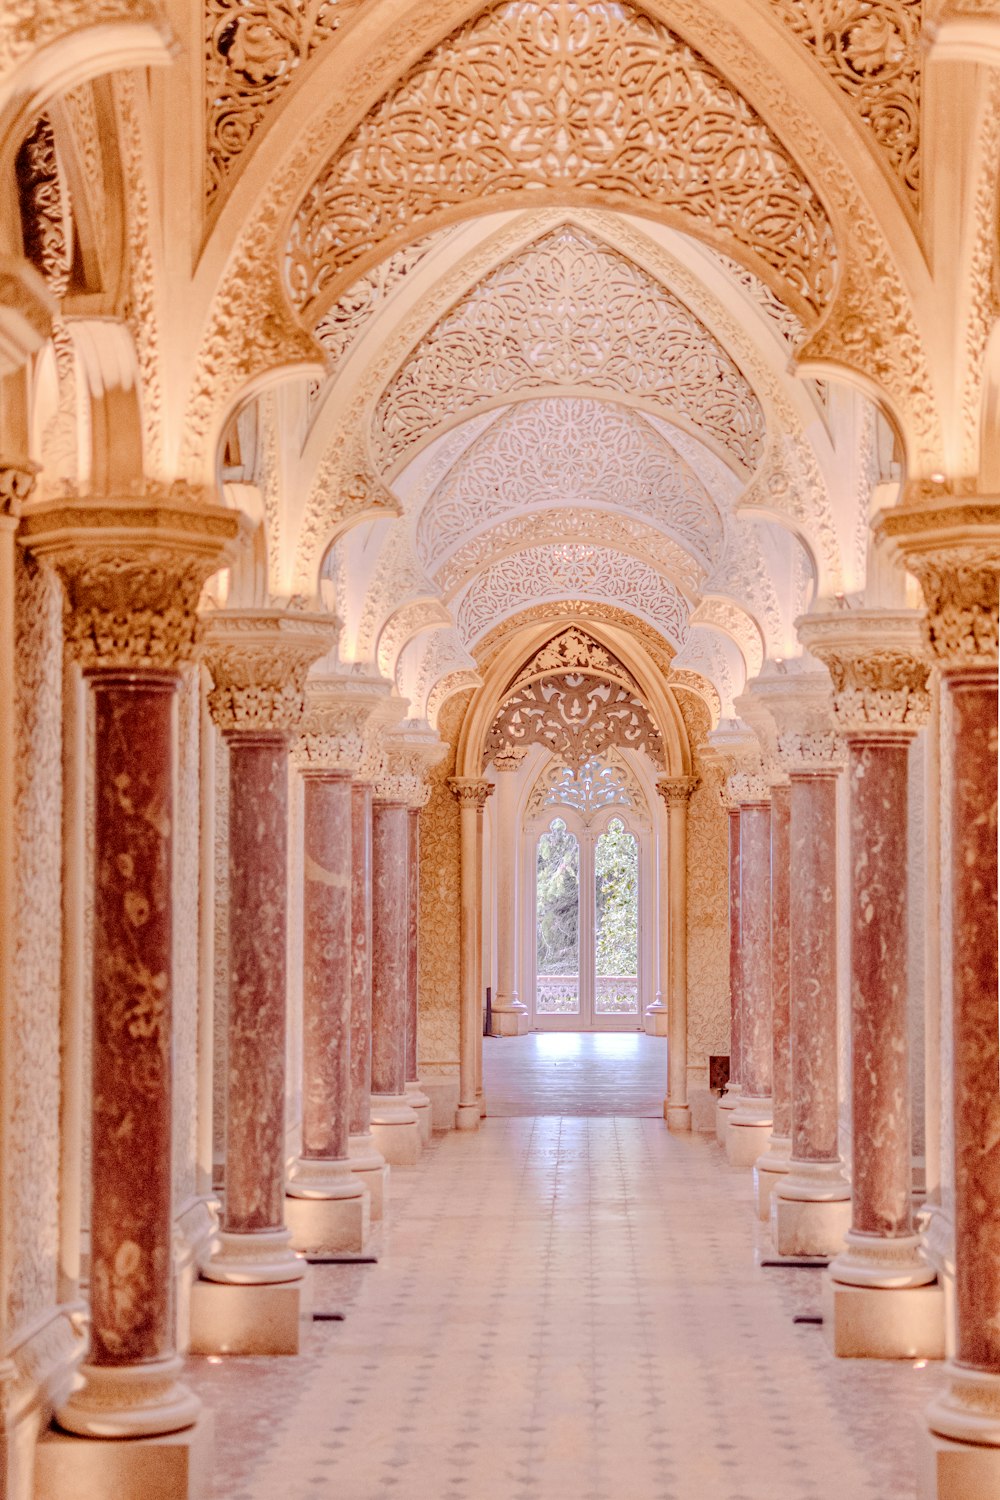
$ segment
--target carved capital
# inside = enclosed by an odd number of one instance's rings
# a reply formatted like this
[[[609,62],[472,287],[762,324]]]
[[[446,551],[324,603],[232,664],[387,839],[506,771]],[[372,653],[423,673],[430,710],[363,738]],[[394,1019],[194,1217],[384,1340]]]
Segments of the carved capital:
[[[336,773],[354,775],[361,769],[369,739],[369,724],[380,703],[391,690],[391,684],[380,679],[341,677],[308,678],[305,688],[305,707],[292,757],[303,774]]]
[[[742,765],[728,776],[726,782],[726,805],[733,808],[747,804],[769,803],[771,795],[771,783],[761,760],[755,762]]]
[[[377,802],[403,804],[411,808],[418,809],[426,805],[430,795],[430,787],[426,779],[428,770],[443,757],[447,747],[432,734],[424,735],[400,733],[386,735],[381,771],[375,783],[374,795]]]
[[[482,811],[494,790],[494,784],[484,779],[474,778],[453,777],[448,780],[449,788],[461,806],[474,806],[477,811]]]
[[[839,771],[845,763],[846,748],[834,725],[832,683],[825,668],[758,677],[753,686],[753,696],[770,717],[776,731],[774,749],[777,764],[784,773],[790,775]]]
[[[796,623],[799,636],[810,652],[827,666],[833,686],[833,707],[837,729],[849,737],[890,734],[911,737],[928,722],[930,710],[929,665],[924,652],[920,615],[913,611],[864,611],[839,611],[802,618]]]
[[[290,734],[297,728],[303,714],[306,677],[311,664],[329,651],[336,638],[336,622],[331,616],[272,610],[220,610],[205,616],[205,658],[215,684],[207,699],[214,722],[225,735],[269,733]]]
[[[177,502],[154,498],[109,498],[91,501],[60,500],[26,507],[18,537],[33,556],[56,569],[65,588],[65,638],[67,651],[88,671],[110,668],[172,670],[196,657],[202,634],[197,607],[204,583],[216,571],[233,560],[247,528],[239,512],[215,506]]]
[[[930,653],[945,673],[974,668],[996,668],[998,660],[998,614],[1000,610],[1000,498],[980,497],[895,507],[878,515],[874,525],[876,539],[885,542],[907,570],[914,574],[920,583],[926,607],[925,636]]]
[[[527,752],[523,750],[509,750],[503,753],[498,753],[492,757],[492,764],[495,771],[500,774],[516,774],[519,770]]]
[[[29,460],[9,460],[0,456],[0,516],[7,516],[16,519],[20,516],[22,506],[28,502],[34,489],[40,466]]]
[[[669,810],[676,807],[686,808],[692,795],[699,784],[699,777],[662,777],[657,779],[656,786],[657,791]]]

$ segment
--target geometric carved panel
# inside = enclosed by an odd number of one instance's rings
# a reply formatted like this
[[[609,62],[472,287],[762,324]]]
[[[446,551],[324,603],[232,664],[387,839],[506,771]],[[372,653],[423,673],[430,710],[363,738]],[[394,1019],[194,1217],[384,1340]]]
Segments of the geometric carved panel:
[[[657,766],[663,767],[663,748],[660,734],[643,701],[624,686],[593,675],[567,674],[539,679],[516,690],[505,700],[486,738],[483,754],[484,765],[496,756],[506,756],[535,744],[545,746],[565,765],[577,768],[614,745],[635,750],[644,749]]]
[[[766,266],[791,297],[817,314],[829,298],[834,279],[834,235],[821,203],[796,162],[748,102],[708,61],[662,23],[628,3],[585,0],[503,0],[474,17],[417,62],[369,113],[304,195],[292,223],[287,252],[287,281],[294,303],[304,309],[378,240],[403,231],[418,235],[429,216],[445,208],[493,199],[524,189],[558,189],[635,198],[719,244],[742,246]]]

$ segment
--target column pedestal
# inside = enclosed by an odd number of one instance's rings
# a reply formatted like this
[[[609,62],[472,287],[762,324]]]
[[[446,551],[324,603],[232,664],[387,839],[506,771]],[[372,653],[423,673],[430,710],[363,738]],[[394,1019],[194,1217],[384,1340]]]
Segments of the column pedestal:
[[[1000,1448],[982,1446],[946,1439],[931,1431],[921,1431],[918,1436],[916,1464],[917,1476],[917,1500],[995,1500],[1000,1491]]]
[[[778,1137],[771,1133],[766,1151],[754,1164],[755,1201],[758,1217],[762,1222],[769,1223],[771,1216],[771,1204],[774,1192],[778,1184],[789,1171],[791,1148],[791,1139]]]
[[[423,1091],[420,1081],[406,1082],[405,1097],[416,1116],[422,1146],[430,1145],[433,1135],[433,1124],[431,1100]]]
[[[842,1284],[828,1272],[823,1275],[822,1303],[825,1335],[832,1351],[836,1356],[882,1359],[943,1359],[945,1355],[945,1313],[943,1288],[935,1284],[894,1290],[883,1286],[864,1287]]]
[[[286,1187],[285,1217],[293,1249],[304,1254],[362,1253],[367,1243],[370,1231],[370,1198],[365,1183],[353,1169],[349,1159],[340,1158],[327,1161],[313,1159],[297,1161]]]
[[[405,1093],[397,1095],[381,1095],[373,1093],[371,1097],[371,1133],[375,1148],[389,1166],[412,1166],[419,1161],[422,1149],[421,1133],[417,1115]]]
[[[390,1172],[384,1157],[376,1148],[374,1138],[369,1130],[365,1134],[351,1135],[349,1145],[349,1159],[352,1172],[362,1180],[369,1194],[369,1210],[372,1223],[380,1222],[385,1215],[388,1203]]]
[[[301,1269],[298,1281],[238,1285],[201,1279],[191,1288],[191,1331],[190,1350],[191,1354],[243,1356],[293,1356],[303,1352],[312,1323],[312,1281],[303,1262],[299,1262]]]
[[[771,1201],[771,1234],[777,1254],[784,1256],[820,1257],[836,1255],[841,1248],[851,1223],[850,1189],[843,1176],[840,1163],[799,1161],[791,1159],[789,1169],[776,1184]]]
[[[86,1442],[52,1429],[41,1434],[34,1453],[34,1500],[110,1500],[208,1500],[212,1489],[214,1415],[203,1411],[194,1425],[181,1432],[131,1439],[90,1437]]]

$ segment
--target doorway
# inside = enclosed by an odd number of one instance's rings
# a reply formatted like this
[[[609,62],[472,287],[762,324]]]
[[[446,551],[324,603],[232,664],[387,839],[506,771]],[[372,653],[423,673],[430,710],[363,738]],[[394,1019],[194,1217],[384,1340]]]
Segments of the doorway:
[[[644,1025],[640,966],[640,870],[639,841],[621,816],[609,815],[587,826],[570,813],[554,816],[536,838],[534,865],[534,904],[533,1027],[542,1030],[639,1030]]]

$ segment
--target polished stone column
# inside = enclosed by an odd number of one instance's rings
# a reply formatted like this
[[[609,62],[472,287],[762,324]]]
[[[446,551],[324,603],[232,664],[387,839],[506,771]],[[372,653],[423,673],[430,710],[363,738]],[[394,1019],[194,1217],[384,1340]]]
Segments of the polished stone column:
[[[494,789],[492,783],[480,778],[451,778],[448,784],[459,804],[461,865],[461,969],[462,1001],[460,1039],[460,1092],[455,1128],[462,1130],[478,1130],[481,1115],[476,1093],[476,1061],[482,1030],[480,989],[481,969],[479,950],[481,928],[480,923],[482,819],[486,802]]]
[[[352,866],[351,1091],[349,1154],[354,1172],[358,1174],[369,1190],[371,1219],[376,1222],[383,1217],[388,1186],[389,1169],[374,1140],[371,1129],[372,1045],[372,802],[373,790],[371,782],[359,781],[352,785]]]
[[[285,1116],[288,775],[288,746],[302,716],[305,678],[310,664],[329,649],[336,634],[332,618],[274,611],[225,610],[209,615],[206,628],[206,659],[215,685],[208,704],[229,750],[229,996],[227,1052],[225,1194],[219,1241],[201,1276],[232,1291],[301,1281],[306,1267],[292,1249],[285,1221]],[[197,1299],[200,1323],[192,1345],[201,1353],[217,1342],[220,1352],[263,1352],[253,1341],[258,1323],[267,1317],[264,1298],[209,1297],[202,1291]]]
[[[530,1027],[530,1011],[518,997],[517,986],[518,925],[519,919],[518,885],[519,837],[517,772],[523,755],[494,757],[493,767],[497,775],[495,830],[497,882],[497,992],[492,1005],[492,1027],[494,1036],[523,1035]]]
[[[197,598],[206,579],[226,561],[241,524],[236,513],[211,506],[173,505],[154,494],[148,500],[105,498],[98,504],[53,502],[36,507],[23,523],[22,539],[37,558],[58,570],[67,595],[66,640],[68,655],[81,664],[94,692],[96,818],[94,829],[90,1345],[80,1384],[57,1410],[61,1427],[90,1439],[144,1439],[134,1450],[149,1482],[159,1484],[172,1460],[156,1439],[196,1424],[201,1404],[178,1380],[174,1303],[171,1050],[173,933],[174,703],[179,668],[197,654]],[[123,1483],[120,1469],[115,1493],[140,1494],[139,1483]],[[66,1493],[76,1493],[80,1476],[65,1469]]]
[[[755,1184],[758,1215],[764,1221],[769,1223],[771,1195],[777,1180],[787,1172],[791,1148],[791,1061],[789,983],[790,942],[789,921],[790,882],[790,830],[791,790],[786,778],[783,782],[772,780],[771,797],[771,974],[772,1008],[772,1127],[767,1149],[755,1164]]]
[[[719,1102],[716,1112],[716,1135],[720,1144],[725,1145],[730,1119],[737,1105],[741,1091],[742,1055],[741,933],[740,920],[740,810],[738,802],[734,803],[727,787],[724,799],[728,811],[729,935],[730,1049],[730,1074],[726,1090]]]
[[[778,720],[779,748],[791,785],[789,830],[790,868],[789,932],[792,1141],[788,1171],[775,1188],[772,1200],[772,1235],[779,1254],[821,1256],[837,1254],[850,1221],[850,1194],[838,1148],[837,943],[837,780],[842,768],[843,748],[831,729],[832,704],[827,676],[808,675],[812,680],[805,689],[792,679],[792,697],[768,706]]]
[[[657,778],[657,789],[667,808],[669,870],[666,913],[669,937],[668,1039],[668,1090],[664,1105],[664,1116],[671,1130],[691,1130],[691,1115],[687,1095],[687,820],[690,799],[699,782],[696,777]],[[661,908],[659,919],[663,922],[665,914]]]
[[[771,946],[770,787],[761,770],[739,772],[729,780],[740,799],[741,882],[740,899],[741,942],[742,1042],[742,1092],[730,1118],[726,1141],[727,1158],[732,1165],[753,1167],[771,1130],[773,1116],[771,1098],[772,1039],[771,1020]]]
[[[980,496],[970,500],[922,501],[881,514],[875,536],[893,546],[906,568],[920,580],[926,606],[925,639],[943,680],[941,763],[947,801],[950,901],[942,904],[951,944],[953,1035],[955,1255],[955,1355],[947,1367],[947,1387],[930,1408],[923,1494],[946,1500],[1000,1493],[1000,1056],[998,1029],[997,784],[998,732],[998,616],[1000,612],[1000,499]]]
[[[418,802],[408,807],[407,870],[406,1014],[405,1023],[405,1091],[411,1106],[416,1112],[423,1145],[430,1144],[433,1131],[431,1101],[420,1085],[418,1059],[419,923],[420,915],[420,811],[427,799],[427,789],[422,789]]]
[[[852,1216],[845,1247],[833,1260],[825,1290],[828,1312],[824,1326],[838,1354],[878,1357],[941,1357],[944,1352],[944,1306],[934,1271],[922,1255],[913,1217],[908,990],[908,745],[929,717],[928,664],[922,660],[919,617],[911,611],[858,610],[810,617],[799,626],[803,641],[828,666],[834,683],[836,720],[848,746],[851,892]]]

